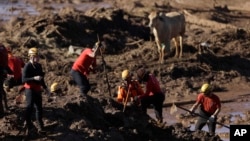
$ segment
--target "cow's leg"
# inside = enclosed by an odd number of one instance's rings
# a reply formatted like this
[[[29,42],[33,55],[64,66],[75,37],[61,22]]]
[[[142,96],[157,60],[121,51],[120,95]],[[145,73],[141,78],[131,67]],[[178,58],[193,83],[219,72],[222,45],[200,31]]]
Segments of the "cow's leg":
[[[183,40],[182,36],[179,37],[180,45],[180,49],[179,58],[182,58],[183,48]]]
[[[159,57],[159,61],[161,64],[162,59],[161,61],[162,55],[162,53],[161,48],[162,48],[159,42],[156,41],[158,51]]]
[[[164,56],[165,50],[165,48],[169,46],[165,46],[168,44],[165,45],[163,42],[161,45],[161,64],[165,63],[164,62],[164,58],[165,54]]]
[[[164,52],[165,48],[162,47],[161,50],[162,54],[161,52],[162,55],[161,56],[161,64],[165,63],[164,62]]]
[[[159,60],[160,64],[161,63],[162,53],[161,48],[158,48]]]
[[[177,37],[173,38],[173,39],[175,47],[175,57],[177,58],[179,55],[179,48],[178,41],[178,37]]]

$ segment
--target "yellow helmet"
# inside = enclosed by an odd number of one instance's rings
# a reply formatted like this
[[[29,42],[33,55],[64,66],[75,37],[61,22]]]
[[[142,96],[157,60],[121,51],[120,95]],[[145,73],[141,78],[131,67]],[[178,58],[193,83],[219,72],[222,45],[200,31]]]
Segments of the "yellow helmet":
[[[130,76],[130,74],[129,69],[128,71],[127,69],[123,71],[122,74],[122,79],[125,80]]]
[[[207,83],[203,84],[200,91],[205,94],[206,94],[212,90],[211,86]]]
[[[54,91],[58,90],[58,83],[54,82],[51,86],[50,88],[51,92],[56,92]]]
[[[30,48],[28,52],[28,56],[34,56],[38,54],[38,52],[37,48],[33,47],[34,48]]]

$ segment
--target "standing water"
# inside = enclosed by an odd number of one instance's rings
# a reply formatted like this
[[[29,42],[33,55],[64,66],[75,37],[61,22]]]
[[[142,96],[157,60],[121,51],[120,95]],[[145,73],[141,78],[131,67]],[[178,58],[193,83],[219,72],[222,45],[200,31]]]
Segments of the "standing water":
[[[222,103],[222,107],[219,117],[226,116],[230,115],[230,123],[233,124],[237,124],[237,121],[239,118],[244,120],[245,118],[246,120],[246,115],[243,111],[247,111],[250,104],[249,102],[239,102],[237,103]],[[166,124],[168,125],[172,125],[176,123],[180,122],[176,117],[177,114],[184,114],[187,112],[180,109],[174,114],[171,115],[170,112],[170,107],[164,107],[163,110],[163,114],[164,122],[168,123]],[[220,138],[224,141],[229,141],[230,129],[227,128],[222,126],[217,126],[216,130],[216,134],[220,136]],[[155,119],[154,109],[148,109],[147,113],[150,114],[148,115],[154,119]],[[190,130],[193,131],[194,131],[195,124],[191,123],[193,124],[190,124]],[[207,125],[205,125],[202,130],[208,132],[208,128]],[[232,109],[226,112],[222,110],[225,109],[226,111],[226,108],[229,108]],[[191,105],[187,105],[186,107],[191,107]],[[241,109],[241,111],[238,110],[239,106]],[[229,126],[231,125],[226,125]]]

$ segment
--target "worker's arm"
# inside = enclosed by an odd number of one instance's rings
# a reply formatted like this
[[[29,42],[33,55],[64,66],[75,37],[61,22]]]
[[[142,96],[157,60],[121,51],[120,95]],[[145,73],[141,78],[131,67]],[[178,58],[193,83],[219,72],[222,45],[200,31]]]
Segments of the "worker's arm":
[[[200,104],[197,102],[190,108],[190,112],[193,113],[197,108]]]
[[[220,107],[218,108],[217,108],[213,115],[214,115],[216,118],[219,113],[221,109]]]
[[[96,41],[95,46],[92,50],[92,52],[88,54],[89,56],[93,58],[96,57],[97,54],[100,46],[100,44],[101,43],[97,42]]]

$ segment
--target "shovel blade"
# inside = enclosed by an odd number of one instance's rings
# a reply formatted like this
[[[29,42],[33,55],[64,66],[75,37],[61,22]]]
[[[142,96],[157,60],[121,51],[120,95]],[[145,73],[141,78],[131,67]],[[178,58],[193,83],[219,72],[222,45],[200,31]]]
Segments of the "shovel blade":
[[[173,103],[170,109],[170,114],[172,115],[177,112],[177,108],[175,104]]]

